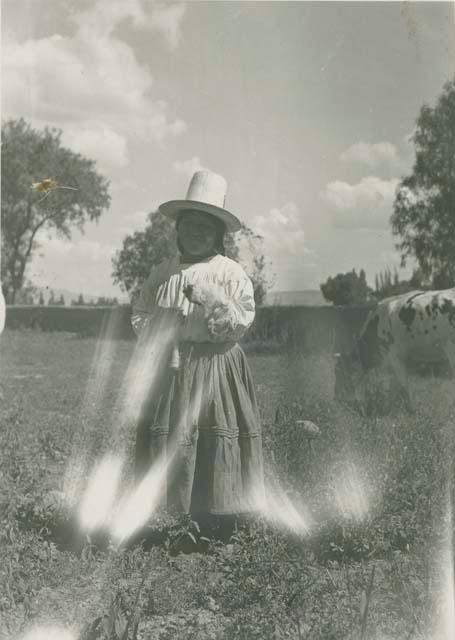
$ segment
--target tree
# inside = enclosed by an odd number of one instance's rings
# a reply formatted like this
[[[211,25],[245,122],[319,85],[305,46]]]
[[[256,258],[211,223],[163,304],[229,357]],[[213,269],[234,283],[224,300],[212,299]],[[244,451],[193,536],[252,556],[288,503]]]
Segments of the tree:
[[[354,269],[350,272],[337,274],[334,278],[329,277],[326,282],[320,285],[321,292],[326,300],[337,305],[343,306],[359,304],[363,304],[367,302],[371,299],[372,289],[367,285],[365,271],[362,269],[359,274],[359,276]]]
[[[381,272],[375,276],[375,290],[373,294],[375,298],[379,300],[385,298],[402,294],[411,291],[428,288],[424,281],[423,276],[420,269],[415,269],[412,274],[410,280],[400,280],[397,268],[395,268],[393,275],[390,269],[386,269],[384,272]]]
[[[56,301],[54,291],[52,290],[51,289],[50,294],[48,301],[48,306],[52,306],[56,305]]]
[[[44,296],[42,291],[40,291],[39,295],[39,299],[38,303],[40,306],[44,306],[45,305],[45,301]]]
[[[81,229],[87,220],[97,220],[110,203],[107,180],[96,172],[94,162],[61,146],[61,131],[47,128],[41,131],[33,129],[24,119],[7,121],[2,127],[1,205],[2,227],[2,275],[4,295],[10,303],[14,303],[17,291],[22,287],[26,267],[38,245],[37,239],[40,232],[47,231],[69,238],[73,225]]]
[[[71,303],[72,306],[85,306],[85,303],[84,298],[82,293],[80,293],[76,301],[73,299]]]
[[[269,271],[270,263],[266,260],[263,247],[263,237],[257,234],[244,224],[242,223],[241,228],[237,235],[229,234],[225,235],[225,246],[227,255],[232,259],[237,261],[242,264],[252,281],[254,289],[255,304],[260,305],[264,303],[268,289],[270,289],[273,284],[269,276]]]
[[[446,84],[434,108],[425,105],[421,108],[413,138],[416,156],[412,173],[401,181],[396,194],[393,214],[391,218],[392,230],[394,234],[402,238],[397,247],[401,252],[403,267],[409,257],[416,259],[424,277],[436,288],[455,286],[455,78]]]
[[[57,305],[61,306],[65,306],[65,300],[63,294],[61,294],[59,299],[54,303]]]
[[[169,219],[158,212],[154,212],[148,215],[148,223],[144,231],[139,231],[125,237],[122,249],[116,253],[113,259],[113,271],[112,275],[114,284],[119,284],[122,289],[134,296],[138,291],[141,285],[148,277],[151,267],[157,265],[164,260],[171,257],[176,250],[174,225]]]
[[[27,282],[17,293],[16,304],[23,305],[34,305],[34,301],[36,293],[36,288],[31,282]]]
[[[95,302],[95,306],[114,306],[118,305],[118,301],[116,297],[112,298],[101,296],[99,296]]]
[[[173,222],[158,212],[151,212],[149,216],[147,226],[144,231],[137,232],[124,238],[122,249],[113,257],[113,271],[112,275],[114,284],[119,284],[123,290],[129,293],[134,297],[142,284],[149,275],[151,267],[157,265],[165,259],[173,257],[177,252],[175,227]],[[268,266],[262,251],[262,238],[243,224],[241,229],[236,235],[226,234],[225,239],[226,254],[231,258],[243,264],[253,283],[256,303],[261,304],[270,285],[266,271]]]

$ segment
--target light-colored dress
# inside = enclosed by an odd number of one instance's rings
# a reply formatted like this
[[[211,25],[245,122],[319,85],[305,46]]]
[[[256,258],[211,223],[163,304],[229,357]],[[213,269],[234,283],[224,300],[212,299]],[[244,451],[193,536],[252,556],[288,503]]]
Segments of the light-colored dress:
[[[179,323],[177,339],[180,367],[173,370],[168,359],[143,405],[137,431],[136,450],[136,466],[138,477],[143,476],[158,457],[172,448],[174,455],[167,483],[167,507],[186,513],[232,514],[251,510],[250,495],[263,492],[262,445],[260,423],[251,374],[243,351],[237,342],[254,320],[255,309],[252,283],[239,264],[223,255],[216,255],[194,264],[181,263],[178,256],[153,269],[133,307],[132,324],[140,339],[151,327],[167,327],[174,321],[176,309],[183,318]],[[183,291],[189,284],[202,293],[202,304],[190,303]]]

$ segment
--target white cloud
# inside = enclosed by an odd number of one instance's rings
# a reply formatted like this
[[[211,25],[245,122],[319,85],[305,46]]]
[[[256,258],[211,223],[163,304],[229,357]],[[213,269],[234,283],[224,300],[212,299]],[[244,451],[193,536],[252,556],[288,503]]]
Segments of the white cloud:
[[[157,5],[137,0],[103,2],[98,0],[93,7],[75,18],[78,28],[73,37],[67,37],[57,34],[44,38],[27,40],[19,43],[10,32],[4,39],[2,57],[3,95],[2,94],[3,117],[24,117],[36,126],[50,125],[62,128],[66,133],[65,142],[75,149],[92,155],[108,168],[123,167],[128,161],[127,138],[132,137],[145,142],[162,141],[167,137],[180,135],[187,127],[180,118],[171,119],[167,103],[152,96],[153,80],[148,68],[138,62],[132,48],[118,36],[117,28],[122,21],[130,18],[137,27],[151,32],[162,31],[175,47],[180,37],[179,25],[184,13],[181,5]]]
[[[178,161],[174,162],[174,168],[176,172],[190,179],[196,171],[205,170],[210,170],[209,168],[204,166],[198,156],[194,156],[190,159],[185,161]]]
[[[176,49],[181,39],[181,23],[186,11],[186,4],[179,2],[162,3],[145,0],[111,0],[107,3],[101,0],[88,10],[77,15],[75,19],[80,28],[90,30],[104,36],[112,34],[118,24],[127,19],[131,19],[135,28],[159,32],[164,36],[171,49]]]
[[[255,216],[248,224],[251,229],[263,237],[263,248],[266,259],[270,262],[269,275],[275,274],[274,283],[274,289],[302,289],[303,274],[306,267],[306,257],[311,251],[304,248],[304,240],[305,236],[302,216],[297,204],[291,201],[280,207],[272,208],[267,215]],[[240,256],[247,262],[244,256],[248,255],[248,247],[242,247]]]
[[[390,216],[392,212],[395,192],[399,182],[397,179],[383,180],[375,176],[370,176],[362,179],[358,184],[352,184],[342,181],[335,181],[327,184],[320,196],[329,204],[332,215],[332,221],[335,226],[365,228],[382,228],[388,226]]]
[[[64,144],[74,150],[90,158],[96,157],[100,165],[103,169],[124,167],[128,164],[127,141],[126,137],[119,134],[107,126],[102,126],[98,129],[94,129],[89,127],[82,126],[80,127],[71,127],[64,130],[62,138]]]
[[[392,175],[401,175],[411,170],[414,155],[412,145],[407,135],[398,146],[390,142],[368,143],[361,141],[353,144],[340,155],[341,159],[343,163],[365,168],[370,171],[373,169],[377,172],[384,171]]]
[[[304,233],[301,215],[297,206],[294,202],[289,202],[280,208],[272,208],[267,216],[258,216],[254,217],[250,225],[252,229],[264,237],[265,246],[270,254],[276,256],[299,256],[303,254],[304,248]]]
[[[383,142],[372,144],[359,142],[352,145],[340,155],[343,162],[357,162],[365,165],[371,169],[385,162],[394,163],[398,162],[398,150],[396,146],[389,142]]]

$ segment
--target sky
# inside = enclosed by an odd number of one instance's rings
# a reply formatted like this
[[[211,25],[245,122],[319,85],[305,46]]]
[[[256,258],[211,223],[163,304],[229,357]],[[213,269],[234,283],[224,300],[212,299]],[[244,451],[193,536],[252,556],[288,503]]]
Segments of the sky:
[[[35,284],[95,295],[122,296],[119,287],[112,284],[112,259],[126,235],[145,228],[147,214],[164,201],[184,197],[193,171],[205,167],[223,175],[228,183],[226,207],[262,236],[274,290],[315,289],[332,274],[363,268],[371,285],[377,272],[400,265],[389,223],[398,180],[412,171],[414,154],[411,136],[422,104],[434,105],[445,82],[455,74],[455,3],[393,2],[206,2],[160,3],[144,0],[2,0],[2,119],[23,117],[36,127],[53,126],[62,130],[64,145],[96,161],[97,170],[111,181],[112,205],[97,223],[86,223],[84,235],[75,230],[69,242],[44,231],[26,276]]]

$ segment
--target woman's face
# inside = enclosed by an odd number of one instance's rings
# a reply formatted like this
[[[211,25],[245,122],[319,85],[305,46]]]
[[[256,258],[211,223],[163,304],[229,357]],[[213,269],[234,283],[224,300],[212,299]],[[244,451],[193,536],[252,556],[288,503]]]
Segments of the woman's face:
[[[202,212],[194,211],[190,211],[182,215],[177,228],[179,241],[185,253],[196,256],[207,256],[211,254],[215,246],[217,233],[217,227],[211,216]]]

